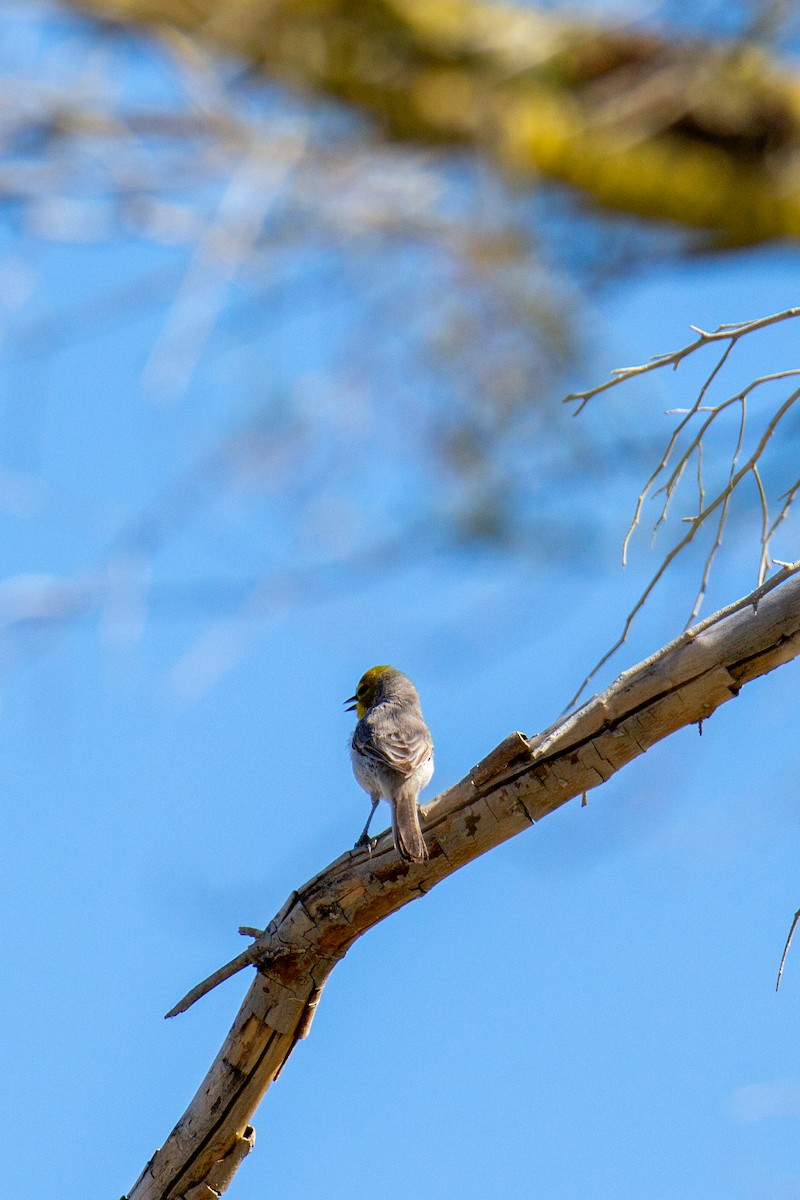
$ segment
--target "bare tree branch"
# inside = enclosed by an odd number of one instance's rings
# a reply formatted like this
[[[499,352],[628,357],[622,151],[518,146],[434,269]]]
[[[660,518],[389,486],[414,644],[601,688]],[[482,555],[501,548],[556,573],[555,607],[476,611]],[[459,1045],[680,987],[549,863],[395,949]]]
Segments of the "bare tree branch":
[[[748,322],[722,325],[711,334],[698,329],[699,338],[676,351],[656,357],[644,365],[614,370],[611,379],[593,389],[568,395],[564,401],[579,400],[578,414],[593,397],[618,384],[667,365],[675,370],[685,358],[713,342],[727,343],[690,408],[670,409],[668,415],[680,415],[656,466],[638,496],[631,522],[623,540],[622,561],[626,566],[630,541],[639,522],[646,499],[660,478],[666,478],[653,495],[664,494],[663,505],[652,529],[651,546],[665,520],[692,458],[696,458],[696,481],[698,500],[696,512],[681,519],[689,527],[666,554],[625,619],[620,636],[592,668],[567,707],[572,707],[598,672],[625,643],[633,623],[672,563],[693,543],[712,515],[718,512],[714,539],[705,559],[698,591],[686,627],[696,619],[704,599],[714,561],[721,547],[733,495],[751,474],[757,486],[761,518],[757,580],[761,586],[769,569],[771,537],[788,514],[800,485],[794,483],[779,499],[785,501],[779,515],[771,522],[769,503],[761,472],[762,459],[779,425],[800,398],[800,388],[792,392],[768,417],[751,454],[740,468],[738,463],[744,446],[748,419],[748,400],[760,387],[800,376],[800,367],[760,375],[734,394],[714,404],[706,403],[710,390],[740,338],[800,315],[800,307]],[[711,430],[722,415],[738,404],[740,411],[737,439],[725,481],[708,501],[704,465],[704,445]],[[683,433],[692,429],[690,438],[673,463],[673,457]]]
[[[223,1047],[191,1104],[162,1148],[154,1155],[130,1193],[128,1200],[186,1200],[220,1194],[219,1165],[241,1151],[252,1114],[299,1039],[307,1035],[323,986],[335,965],[362,934],[469,862],[518,833],[567,802],[606,781],[624,765],[679,728],[704,721],[749,682],[800,655],[800,562],[786,565],[770,582],[678,637],[646,661],[626,672],[609,689],[534,738],[515,732],[470,771],[465,778],[423,808],[423,822],[432,857],[425,864],[411,865],[399,861],[388,832],[381,835],[371,856],[362,850],[347,852],[293,894],[250,949],[258,953],[261,965]]]
[[[676,351],[655,356],[645,364],[613,370],[611,379],[596,387],[583,392],[573,392],[564,397],[564,403],[579,401],[576,415],[582,411],[588,401],[597,395],[637,376],[668,366],[676,369],[685,358],[711,343],[719,341],[728,341],[733,346],[742,336],[781,322],[800,316],[800,307],[794,307],[772,315],[747,322],[720,325],[715,331],[707,332],[691,327],[698,335],[697,339]]]

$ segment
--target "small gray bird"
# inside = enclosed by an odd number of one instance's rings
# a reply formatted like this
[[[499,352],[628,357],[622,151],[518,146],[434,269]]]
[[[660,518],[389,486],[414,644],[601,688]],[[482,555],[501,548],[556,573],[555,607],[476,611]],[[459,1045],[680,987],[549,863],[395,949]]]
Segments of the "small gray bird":
[[[428,850],[420,827],[417,803],[419,793],[429,782],[433,773],[433,742],[422,715],[417,690],[407,676],[389,665],[371,667],[362,677],[354,695],[345,702],[359,717],[352,739],[351,758],[355,777],[362,788],[370,795],[373,807],[356,847],[372,844],[367,831],[382,796],[391,806],[395,847],[402,858],[413,863],[428,860]]]

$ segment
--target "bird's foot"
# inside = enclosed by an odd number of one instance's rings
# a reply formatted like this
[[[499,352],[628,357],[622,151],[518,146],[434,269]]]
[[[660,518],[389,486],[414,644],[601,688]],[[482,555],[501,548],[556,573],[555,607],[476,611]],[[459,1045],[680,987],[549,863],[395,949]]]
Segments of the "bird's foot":
[[[377,839],[369,836],[365,831],[354,845],[354,850],[366,849],[369,856],[371,857],[372,851],[376,843]]]

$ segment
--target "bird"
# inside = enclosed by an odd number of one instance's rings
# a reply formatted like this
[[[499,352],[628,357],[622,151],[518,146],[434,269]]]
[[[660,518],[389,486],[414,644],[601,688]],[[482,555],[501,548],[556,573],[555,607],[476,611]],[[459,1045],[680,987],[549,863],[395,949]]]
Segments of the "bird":
[[[363,831],[354,848],[373,845],[367,831],[382,796],[391,805],[394,846],[404,861],[419,863],[428,860],[429,853],[420,825],[417,804],[418,794],[429,782],[433,773],[433,740],[423,717],[416,687],[406,675],[389,665],[377,665],[363,673],[354,695],[344,702],[358,717],[351,744],[351,761],[356,780],[371,798],[372,807]]]

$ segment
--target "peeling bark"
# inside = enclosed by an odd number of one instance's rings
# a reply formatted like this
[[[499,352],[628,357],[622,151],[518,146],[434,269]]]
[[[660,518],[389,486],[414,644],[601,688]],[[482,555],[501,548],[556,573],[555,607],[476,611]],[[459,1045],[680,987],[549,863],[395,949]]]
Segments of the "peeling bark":
[[[574,797],[582,796],[660,740],[686,725],[702,722],[748,683],[800,654],[800,564],[792,564],[751,595],[706,620],[618,678],[611,687],[534,738],[514,732],[455,785],[423,808],[423,825],[431,860],[421,864],[405,864],[394,851],[390,830],[381,835],[371,856],[362,850],[345,853],[292,895],[252,947],[260,966],[227,1039],[187,1111],[130,1192],[128,1200],[204,1200],[220,1194],[254,1141],[250,1118],[299,1038],[307,1035],[319,997],[330,972],[362,934],[472,860],[524,830]]]

